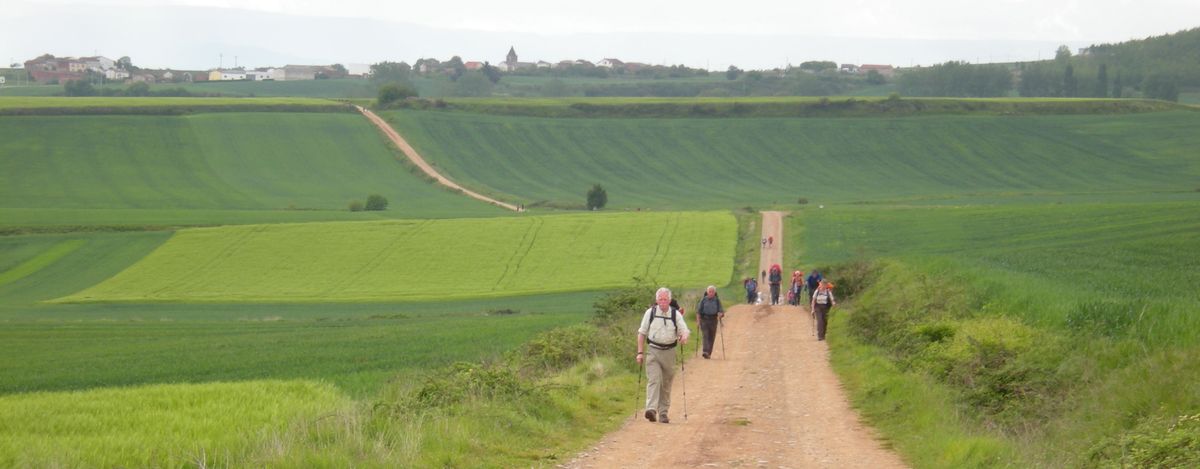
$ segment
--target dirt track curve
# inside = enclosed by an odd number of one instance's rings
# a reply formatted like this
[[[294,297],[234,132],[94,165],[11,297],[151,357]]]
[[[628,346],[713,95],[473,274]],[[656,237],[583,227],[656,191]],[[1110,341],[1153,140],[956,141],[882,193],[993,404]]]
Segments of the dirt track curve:
[[[378,128],[419,168],[425,173],[433,178],[439,183],[450,188],[458,190],[470,197],[514,211],[521,211],[517,205],[503,202],[467,189],[450,180],[442,175],[423,159],[417,151],[406,141],[385,121],[373,112],[360,106],[354,106]]]
[[[764,305],[746,305],[743,298],[722,298],[726,310],[723,353],[719,334],[712,359],[691,358],[686,362],[686,377],[678,373],[673,384],[671,424],[652,423],[634,416],[635,409],[629,409],[630,418],[623,427],[560,467],[573,468],[678,467],[863,468],[900,468],[907,467],[895,453],[884,449],[869,428],[860,423],[829,364],[827,343],[815,341],[807,309],[787,305],[769,306],[769,288],[763,283]],[[775,244],[763,250],[760,262],[763,270],[773,263],[782,263],[782,212],[763,212],[763,237],[774,236]],[[686,348],[686,353],[693,353],[700,342],[697,332]],[[683,305],[694,332],[694,305]],[[837,340],[840,331],[831,330],[827,340]],[[687,420],[683,417],[686,386]],[[785,284],[791,276],[785,270]],[[630,337],[631,351],[635,339]]]

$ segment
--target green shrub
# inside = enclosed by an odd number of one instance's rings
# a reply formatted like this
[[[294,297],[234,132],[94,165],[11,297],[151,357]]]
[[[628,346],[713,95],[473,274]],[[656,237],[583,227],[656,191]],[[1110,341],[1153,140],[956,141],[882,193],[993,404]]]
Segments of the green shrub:
[[[418,96],[418,92],[411,85],[404,83],[388,83],[380,88],[377,98],[378,107],[387,107],[397,102],[403,101],[409,98]]]
[[[370,194],[367,198],[365,205],[365,210],[370,211],[384,211],[388,206],[388,200],[380,194]]]
[[[594,320],[600,324],[610,324],[616,321],[635,317],[644,311],[653,301],[655,289],[644,282],[639,278],[634,278],[636,286],[623,289],[608,293],[602,296],[594,302]]]
[[[444,409],[471,399],[494,399],[511,398],[539,394],[539,390],[532,382],[521,378],[513,368],[500,364],[486,364],[459,362],[426,376],[420,385],[398,402],[393,404],[377,404],[376,408],[383,408],[399,417],[412,412],[440,408]]]
[[[521,372],[534,374],[561,371],[589,359],[611,353],[620,339],[616,334],[607,334],[609,330],[586,324],[554,329],[540,334],[517,350],[514,360]],[[632,338],[625,338],[627,343],[632,344]]]
[[[1094,467],[1107,468],[1166,468],[1200,467],[1200,414],[1184,415],[1173,418],[1156,417],[1148,418],[1131,431],[1114,438],[1109,439],[1095,446],[1088,456],[1088,464]]]
[[[348,209],[352,212],[356,212],[363,211],[365,207],[363,202],[358,200],[350,202]]]
[[[808,199],[804,197],[800,197],[799,199],[798,197],[797,203],[801,205],[805,205],[809,203],[809,201]]]

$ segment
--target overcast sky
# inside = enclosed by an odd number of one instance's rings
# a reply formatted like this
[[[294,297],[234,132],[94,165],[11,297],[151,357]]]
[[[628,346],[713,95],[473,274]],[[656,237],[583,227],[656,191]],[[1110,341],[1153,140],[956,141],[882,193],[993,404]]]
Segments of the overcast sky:
[[[807,1],[607,0],[603,2],[575,2],[560,0],[475,0],[406,2],[351,0],[10,0],[0,3],[0,58],[22,61],[44,52],[60,55],[127,55],[148,66],[206,68],[235,55],[246,58],[242,65],[278,65],[278,61],[365,62],[460,55],[466,60],[502,61],[508,45],[516,46],[522,61],[615,57],[631,61],[678,63],[721,70],[731,63],[746,68],[768,68],[816,58],[851,63],[889,63],[903,66],[957,60],[976,62],[1030,60],[1051,55],[1057,43],[1078,46],[1143,38],[1200,26],[1200,0],[1067,0],[1056,2],[1036,0]]]

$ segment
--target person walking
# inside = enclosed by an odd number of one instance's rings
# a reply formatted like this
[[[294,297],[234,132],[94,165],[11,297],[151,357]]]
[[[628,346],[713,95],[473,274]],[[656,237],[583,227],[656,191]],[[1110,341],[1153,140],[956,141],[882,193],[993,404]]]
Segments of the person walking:
[[[811,300],[819,284],[822,279],[822,277],[819,271],[814,269],[809,275],[806,279],[807,289]]]
[[[813,295],[810,305],[810,311],[815,315],[818,342],[825,339],[828,318],[828,314],[831,308],[836,305],[836,299],[833,294],[833,289],[834,285],[827,281],[822,281]]]
[[[675,347],[680,344],[686,344],[690,333],[683,314],[671,306],[672,296],[671,290],[664,287],[656,291],[656,305],[652,306],[645,312],[638,330],[636,362],[640,365],[645,364],[647,380],[645,418],[652,422],[670,423],[668,414],[671,402],[671,387],[675,372]]]
[[[804,276],[802,271],[796,270],[792,275],[791,282],[789,286],[789,304],[793,306],[798,306],[804,286]]]
[[[769,281],[771,298],[771,305],[778,305],[779,303],[780,291],[782,279],[781,267],[777,264],[775,264],[770,267]]]
[[[719,321],[724,317],[724,311],[719,298],[717,294],[715,286],[711,285],[707,287],[705,295],[700,301],[696,308],[696,319],[702,333],[702,355],[704,359],[709,359],[714,345]]]
[[[743,282],[746,292],[747,304],[754,304],[756,298],[758,285],[757,281],[753,278],[748,278]]]

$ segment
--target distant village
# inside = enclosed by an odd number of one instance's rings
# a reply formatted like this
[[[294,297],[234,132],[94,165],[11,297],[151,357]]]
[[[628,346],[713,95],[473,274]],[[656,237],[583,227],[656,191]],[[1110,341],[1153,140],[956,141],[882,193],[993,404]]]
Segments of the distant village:
[[[104,81],[127,83],[180,83],[222,81],[288,81],[345,78],[370,78],[370,67],[363,65],[351,65],[349,69],[341,64],[321,65],[287,65],[280,67],[263,67],[250,69],[242,67],[201,70],[166,69],[147,69],[135,67],[128,56],[116,60],[102,56],[80,57],[57,57],[48,53],[24,62],[24,68],[33,81],[45,84],[54,84],[77,80],[93,80],[102,77]],[[553,69],[567,69],[576,67],[603,68],[620,73],[635,74],[654,65],[636,62],[626,62],[616,58],[604,58],[595,62],[581,59],[560,61],[555,63],[544,61],[520,62],[514,47],[510,47],[505,61],[497,64],[479,61],[459,62],[465,70],[482,70],[489,65],[501,72],[514,73]],[[836,70],[842,73],[865,75],[873,71],[890,78],[896,71],[891,65],[857,64],[842,64]],[[444,73],[456,65],[453,60],[441,63],[435,59],[420,59],[412,66],[413,71],[422,74]]]

